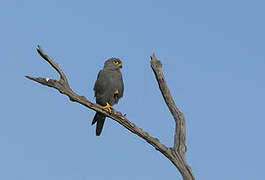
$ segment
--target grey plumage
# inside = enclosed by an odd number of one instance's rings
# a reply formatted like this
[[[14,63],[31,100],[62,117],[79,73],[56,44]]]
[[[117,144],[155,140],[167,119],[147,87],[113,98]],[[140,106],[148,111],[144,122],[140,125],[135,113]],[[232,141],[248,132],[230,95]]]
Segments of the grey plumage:
[[[118,103],[119,99],[123,96],[124,87],[123,82],[122,75],[120,71],[120,68],[122,68],[122,62],[117,58],[111,58],[104,62],[104,67],[98,74],[98,76],[94,86],[94,90],[96,99],[96,103],[106,107],[107,103],[111,106]],[[92,123],[92,125],[96,123],[97,121],[96,130],[96,134],[98,137],[101,133],[104,123],[106,117],[102,114],[97,112],[94,117]]]

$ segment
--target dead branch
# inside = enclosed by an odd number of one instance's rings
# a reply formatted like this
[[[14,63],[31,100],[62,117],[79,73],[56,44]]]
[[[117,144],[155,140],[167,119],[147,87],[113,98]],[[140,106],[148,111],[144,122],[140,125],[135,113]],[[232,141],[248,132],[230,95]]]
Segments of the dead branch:
[[[183,177],[183,180],[185,175],[189,179],[194,179],[191,169],[186,162],[185,157],[185,153],[187,149],[185,144],[186,136],[186,131],[185,118],[184,116],[177,107],[170,93],[170,91],[166,83],[163,72],[162,71],[162,65],[160,61],[156,58],[154,54],[151,57],[151,67],[154,73],[159,86],[160,90],[165,101],[175,121],[174,145],[172,149],[173,153],[178,157],[178,163],[176,163],[176,165],[181,173]]]
[[[53,79],[45,78],[37,78],[29,76],[24,76],[29,79],[37,82],[43,85],[51,87],[57,89],[59,92],[68,96],[71,101],[79,103],[95,111],[102,113],[108,117],[114,120],[133,133],[137,135],[142,138],[168,158],[179,170],[184,180],[194,180],[194,177],[192,173],[191,169],[186,162],[185,157],[186,148],[185,143],[185,136],[186,138],[185,129],[185,119],[183,115],[176,106],[168,88],[162,71],[162,65],[160,61],[158,61],[154,54],[151,57],[151,66],[154,72],[162,94],[167,105],[171,113],[175,120],[176,124],[174,139],[174,144],[173,148],[168,147],[160,143],[158,139],[151,136],[146,132],[131,122],[123,115],[119,111],[113,110],[111,113],[103,109],[103,107],[97,104],[88,101],[86,97],[77,95],[69,86],[67,78],[63,72],[55,62],[44,53],[42,49],[38,46],[37,50],[41,57],[45,60],[59,73],[60,77],[59,81]]]

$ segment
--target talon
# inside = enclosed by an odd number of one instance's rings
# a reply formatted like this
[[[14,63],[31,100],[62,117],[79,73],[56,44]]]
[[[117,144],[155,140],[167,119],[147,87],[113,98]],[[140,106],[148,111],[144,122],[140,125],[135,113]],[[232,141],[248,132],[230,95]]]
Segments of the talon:
[[[119,93],[119,92],[117,88],[114,92],[114,95],[118,95]]]
[[[107,102],[106,104],[107,105],[102,108],[107,109],[107,112],[108,110],[111,114],[111,110],[112,106],[108,104],[110,103]]]

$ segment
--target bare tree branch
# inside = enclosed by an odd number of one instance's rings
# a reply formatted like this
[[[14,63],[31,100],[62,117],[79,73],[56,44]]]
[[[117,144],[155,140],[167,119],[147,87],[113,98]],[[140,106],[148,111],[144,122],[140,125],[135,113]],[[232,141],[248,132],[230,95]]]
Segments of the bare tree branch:
[[[186,147],[185,144],[185,120],[183,115],[177,108],[166,84],[162,70],[162,64],[156,58],[153,53],[151,60],[151,65],[154,72],[163,96],[175,120],[176,124],[175,136],[174,145],[172,149],[160,143],[158,139],[151,136],[146,132],[127,119],[125,115],[122,115],[119,111],[113,110],[111,113],[107,111],[101,106],[88,101],[86,97],[77,95],[75,92],[73,92],[68,83],[66,76],[56,63],[44,53],[42,49],[38,46],[37,50],[41,57],[47,61],[60,75],[60,79],[59,81],[47,78],[36,78],[29,76],[24,76],[29,79],[37,82],[43,85],[51,87],[57,89],[61,93],[67,95],[71,101],[79,103],[91,109],[104,114],[106,116],[114,120],[120,124],[133,133],[137,135],[142,138],[168,158],[179,170],[184,180],[194,180],[194,177],[191,171],[191,169],[187,164],[185,158]]]
[[[185,169],[185,173],[188,172],[188,174],[194,179],[191,169],[186,162],[185,157],[185,153],[187,149],[185,144],[186,136],[186,131],[185,118],[183,114],[177,107],[172,97],[169,89],[166,83],[163,72],[162,71],[162,65],[160,61],[155,57],[154,53],[151,57],[151,66],[154,73],[159,86],[160,90],[165,101],[175,121],[175,128],[174,141],[174,145],[172,149],[176,155],[180,158],[181,164],[181,166],[184,166],[186,170]],[[180,169],[183,169],[179,167],[178,166],[179,169],[183,176],[184,176],[184,172],[182,173]]]
[[[69,86],[69,85],[66,77],[62,70],[61,70],[57,64],[48,57],[49,56],[45,54],[39,45],[38,46],[37,51],[41,57],[47,61],[59,74],[60,76],[60,81],[64,81],[63,82],[68,88]]]

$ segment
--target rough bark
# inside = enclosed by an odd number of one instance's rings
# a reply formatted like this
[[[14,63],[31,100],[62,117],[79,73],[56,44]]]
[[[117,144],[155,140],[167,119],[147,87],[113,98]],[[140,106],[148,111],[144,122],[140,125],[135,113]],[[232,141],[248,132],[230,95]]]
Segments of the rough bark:
[[[187,149],[185,143],[186,135],[185,128],[185,119],[183,114],[179,110],[176,106],[174,101],[167,86],[162,70],[162,65],[160,61],[158,61],[154,54],[151,57],[151,66],[153,70],[159,86],[160,90],[169,109],[176,123],[174,139],[174,143],[173,147],[168,147],[161,143],[160,143],[159,139],[153,137],[143,130],[127,119],[125,115],[113,109],[111,113],[103,109],[103,107],[97,104],[88,101],[86,97],[80,96],[73,91],[70,87],[67,78],[63,72],[55,62],[44,53],[42,49],[38,45],[37,51],[43,59],[44,59],[59,73],[60,77],[59,81],[53,79],[45,78],[37,78],[29,76],[24,76],[29,79],[50,87],[57,89],[61,93],[67,95],[71,101],[79,103],[91,109],[102,113],[108,117],[114,120],[120,124],[131,132],[137,135],[142,138],[169,159],[180,172],[184,180],[193,180],[195,179],[192,173],[191,169],[186,162],[185,157],[185,153]]]

